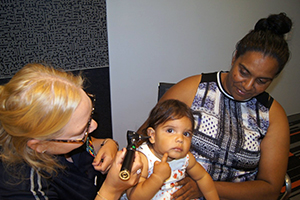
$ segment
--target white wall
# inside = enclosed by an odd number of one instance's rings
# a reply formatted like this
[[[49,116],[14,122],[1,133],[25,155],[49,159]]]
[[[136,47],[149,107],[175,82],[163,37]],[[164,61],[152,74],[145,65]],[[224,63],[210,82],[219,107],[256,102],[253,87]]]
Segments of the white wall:
[[[255,0],[249,1],[231,0],[107,0],[109,52],[113,132],[113,137],[120,143],[120,147],[126,146],[126,130],[137,130],[147,117],[150,111],[157,101],[157,85],[159,81],[172,82],[177,82],[185,77],[203,72],[209,72],[219,70],[229,70],[232,55],[236,42],[252,29],[257,20],[270,14],[284,12],[294,21],[293,38],[289,41],[292,58],[280,76],[272,84],[268,90],[274,98],[282,104],[288,115],[300,112],[300,94],[299,90],[300,82],[300,71],[299,67],[300,59],[300,0],[291,0],[287,1],[277,0]]]

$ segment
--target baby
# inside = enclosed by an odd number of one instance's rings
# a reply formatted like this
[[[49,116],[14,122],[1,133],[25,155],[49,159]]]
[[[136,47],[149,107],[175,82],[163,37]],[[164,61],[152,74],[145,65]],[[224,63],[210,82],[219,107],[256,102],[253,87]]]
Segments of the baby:
[[[143,132],[150,137],[148,142],[144,142],[138,149],[140,153],[143,164],[143,170],[138,184],[126,191],[127,196],[129,200],[152,199],[171,199],[173,193],[182,186],[176,186],[176,182],[184,178],[186,173],[197,182],[199,188],[207,200],[218,200],[219,198],[212,179],[202,166],[196,161],[193,155],[189,152],[194,126],[194,119],[190,108],[185,104],[177,100],[167,100],[156,105],[150,113],[147,123],[147,127]]]

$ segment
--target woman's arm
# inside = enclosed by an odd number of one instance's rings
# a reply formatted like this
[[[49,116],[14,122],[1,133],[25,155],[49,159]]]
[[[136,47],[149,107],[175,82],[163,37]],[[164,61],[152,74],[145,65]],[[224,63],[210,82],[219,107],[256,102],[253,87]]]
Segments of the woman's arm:
[[[263,199],[263,200],[270,199],[277,199],[284,182],[284,177],[286,173],[288,158],[290,134],[289,131],[289,127],[286,115],[282,107],[274,100],[270,110],[270,124],[266,135],[261,144],[261,155],[258,172],[257,180],[253,181],[247,181],[238,183],[224,182],[214,182],[221,200],[222,199],[234,200],[237,199],[249,200],[256,199],[256,200]],[[178,200],[182,200],[191,196],[195,197],[195,191],[192,191],[191,187],[195,188],[195,184],[189,182],[191,181],[187,179],[179,183],[181,184],[185,184],[180,191],[173,194],[174,197],[179,197]],[[201,196],[200,192],[198,195]]]
[[[197,89],[201,79],[201,75],[196,75],[189,77],[182,80],[173,86],[163,95],[159,101],[159,102],[164,101],[168,99],[176,99],[181,101],[185,103],[189,106],[191,106],[194,99],[194,97],[197,91]]]
[[[92,164],[94,166],[95,170],[99,171],[103,174],[106,174],[107,172],[110,168],[113,161],[118,150],[118,145],[114,140],[109,138],[105,139],[97,139],[92,137],[92,140],[95,152],[97,152],[97,153],[94,160]]]
[[[137,151],[135,154],[134,162],[132,167],[130,179],[126,181],[121,180],[119,177],[119,173],[125,156],[126,150],[126,148],[123,148],[123,150],[118,152],[110,170],[109,171],[105,180],[103,184],[98,192],[96,198],[95,196],[95,200],[118,200],[124,191],[129,188],[137,184],[140,177],[140,172],[138,175],[137,172],[138,170],[143,168],[143,164],[142,163],[139,155]]]

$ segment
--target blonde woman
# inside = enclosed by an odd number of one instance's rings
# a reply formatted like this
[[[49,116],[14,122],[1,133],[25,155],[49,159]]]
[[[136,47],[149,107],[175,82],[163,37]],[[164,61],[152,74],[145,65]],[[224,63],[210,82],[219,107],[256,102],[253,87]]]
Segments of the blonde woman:
[[[126,151],[119,152],[115,158],[118,148],[115,142],[111,139],[96,139],[88,135],[97,128],[97,124],[92,117],[94,110],[95,95],[85,93],[83,89],[84,78],[40,64],[28,64],[19,71],[7,84],[0,86],[0,195],[1,199],[99,199],[118,199],[122,191],[135,184],[139,175],[135,173],[142,166],[138,156],[132,170],[132,178],[127,182],[120,181],[117,175]],[[105,181],[103,175],[110,170]]]

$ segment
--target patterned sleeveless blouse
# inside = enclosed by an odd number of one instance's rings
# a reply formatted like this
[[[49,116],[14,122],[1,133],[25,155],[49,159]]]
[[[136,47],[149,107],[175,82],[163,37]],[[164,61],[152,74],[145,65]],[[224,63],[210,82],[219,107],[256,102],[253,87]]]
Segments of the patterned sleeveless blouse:
[[[239,182],[256,179],[260,157],[260,144],[266,133],[269,125],[269,112],[273,99],[268,93],[264,92],[257,96],[245,101],[235,101],[232,96],[225,92],[221,83],[221,72],[206,74],[202,74],[202,79],[199,85],[191,107],[195,118],[195,132],[192,140],[191,151],[194,155],[197,161],[205,168],[215,181],[220,181]]]

